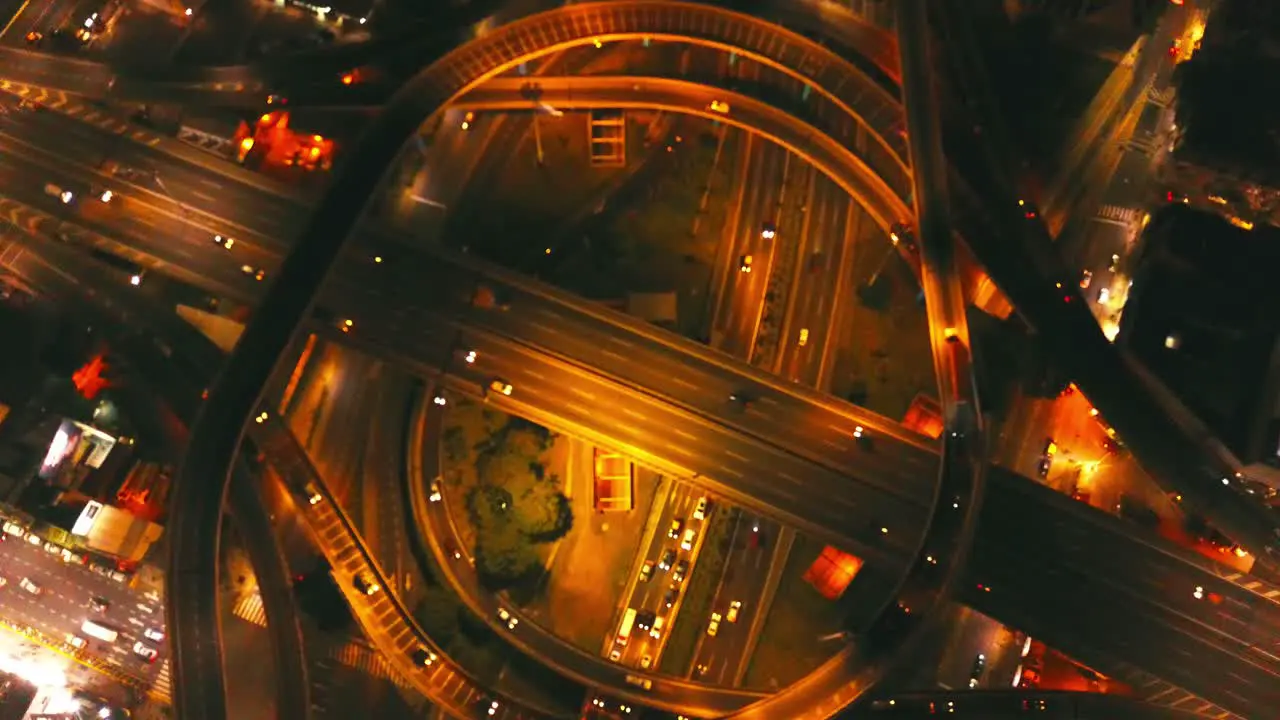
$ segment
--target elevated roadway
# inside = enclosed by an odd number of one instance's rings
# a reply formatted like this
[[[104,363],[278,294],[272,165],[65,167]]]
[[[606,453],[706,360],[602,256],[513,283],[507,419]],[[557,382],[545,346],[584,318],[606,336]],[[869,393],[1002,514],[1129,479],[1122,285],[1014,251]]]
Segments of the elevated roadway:
[[[359,210],[353,202],[327,202],[313,219],[308,237],[282,269],[278,283],[270,289],[264,308],[242,342],[242,349],[231,361],[219,387],[211,395],[210,402],[194,436],[186,481],[179,484],[183,508],[203,507],[216,514],[219,504],[205,494],[222,485],[240,433],[229,430],[240,427],[252,411],[255,397],[270,376],[272,364],[291,340],[290,328],[296,328],[328,268],[336,258],[346,234],[354,224]],[[405,103],[379,119],[380,137],[348,162],[348,169],[334,184],[339,197],[357,197],[392,159],[399,146],[425,115],[431,115],[474,80],[519,63],[515,43],[484,43],[487,53],[480,53],[475,46],[450,55],[424,72],[404,90]],[[183,523],[184,542],[175,542],[173,595],[207,590],[194,582],[201,576],[212,576],[211,559],[216,538],[215,521],[194,518]],[[193,659],[185,665],[190,673],[210,673],[211,687],[184,680],[182,658],[185,652],[180,650],[176,669],[181,704],[209,697],[222,690],[218,669]],[[176,641],[180,648],[190,647],[192,631],[179,631]],[[201,704],[214,716],[225,710],[220,702]],[[580,29],[569,42],[588,42]],[[185,688],[206,687],[203,698]],[[549,42],[545,36],[537,41],[544,46]],[[481,69],[465,71],[466,64]],[[506,35],[506,27],[493,36]],[[210,433],[206,441],[201,428]]]
[[[1223,661],[1223,673],[1239,673],[1263,660],[1272,673],[1277,666],[1258,651],[1276,654],[1280,649],[1261,644],[1252,615],[1235,615],[1236,620],[1203,625],[1231,606],[1195,600],[1195,587],[1226,597],[1238,594],[1250,598],[1249,609],[1280,621],[1280,610],[1269,587],[1246,587],[1235,572],[1178,549],[1126,522],[1102,513],[1001,468],[989,468],[986,475],[984,500],[962,598],[980,611],[1024,629],[1105,672],[1124,679],[1128,668],[1139,668],[1229,708],[1234,693],[1246,699],[1255,709],[1270,701],[1276,685],[1237,682],[1217,687],[1213,681],[1184,686],[1188,673],[1197,673],[1199,654],[1173,653],[1150,639],[1182,637],[1193,648],[1227,642],[1233,665]],[[477,395],[489,376],[508,376],[517,388],[511,397],[490,400],[511,411],[606,444],[613,442],[610,420],[598,413],[586,418],[565,405],[564,396],[585,389],[612,407],[627,407],[629,398],[603,394],[605,390],[557,373],[515,347],[477,343],[485,365],[473,369],[460,361],[450,364],[455,385]],[[446,367],[439,351],[455,336],[447,321],[424,315],[405,319],[418,328],[421,345],[404,346],[400,327],[388,326],[383,337],[372,323],[358,333],[362,347],[429,377]],[[663,442],[662,427],[675,422],[646,407],[645,440],[657,446]],[[1089,602],[1077,587],[1083,574],[1096,578],[1099,587],[1088,586]],[[764,467],[775,460],[766,455],[754,456],[740,450],[753,466]],[[1076,598],[1079,605],[1061,601],[1041,606],[1046,597]],[[1104,591],[1103,586],[1126,590],[1131,597]],[[441,330],[430,330],[433,321],[442,324]],[[979,584],[991,590],[974,592]]]
[[[1172,420],[1105,336],[1078,290],[1078,274],[1069,270],[1056,250],[1042,218],[1017,205],[1020,199],[1035,205],[1033,178],[1020,175],[1010,145],[1010,136],[986,77],[966,7],[952,2],[940,2],[938,25],[947,35],[951,68],[962,117],[952,124],[946,144],[969,205],[963,230],[965,240],[1029,323],[1041,331],[1039,336],[1154,478],[1165,489],[1178,492],[1226,534],[1254,552],[1265,566],[1280,563],[1280,526],[1275,515],[1235,482],[1237,470],[1216,455],[1209,438],[1195,436]]]
[[[841,8],[812,0],[769,0],[753,3],[751,16],[737,14],[723,2],[706,3],[620,0],[565,7],[549,0],[528,2],[504,3],[481,2],[447,7],[442,16],[383,41],[344,45],[273,58],[267,62],[230,66],[189,66],[156,64],[115,66],[78,58],[7,47],[0,49],[0,66],[6,79],[60,90],[85,97],[131,103],[177,103],[191,106],[261,108],[270,93],[285,93],[296,106],[321,106],[335,108],[377,108],[389,102],[396,88],[376,81],[382,70],[404,71],[426,66],[453,48],[534,14],[542,15],[527,27],[576,26],[611,40],[667,36],[682,41],[708,42],[727,47],[751,33],[753,43],[738,49],[747,50],[766,40],[770,27],[794,26],[812,35],[837,16],[843,40],[858,51],[848,59],[883,87],[892,88],[897,80],[897,47],[893,33]],[[375,81],[348,87],[338,82],[341,74],[355,68],[371,68]],[[805,57],[778,45],[761,57],[800,60]]]

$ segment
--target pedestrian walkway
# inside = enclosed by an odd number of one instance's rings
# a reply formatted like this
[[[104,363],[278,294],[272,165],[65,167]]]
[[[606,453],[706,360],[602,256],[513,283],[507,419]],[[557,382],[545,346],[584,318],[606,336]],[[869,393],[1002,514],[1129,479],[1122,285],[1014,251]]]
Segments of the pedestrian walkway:
[[[371,676],[389,680],[402,689],[413,690],[413,685],[394,671],[381,654],[367,646],[356,642],[348,642],[338,645],[331,646],[327,654],[332,659],[348,667],[355,669]]]
[[[255,590],[242,596],[236,601],[232,611],[233,615],[250,623],[263,627],[267,627],[267,620],[261,596],[259,591]]]

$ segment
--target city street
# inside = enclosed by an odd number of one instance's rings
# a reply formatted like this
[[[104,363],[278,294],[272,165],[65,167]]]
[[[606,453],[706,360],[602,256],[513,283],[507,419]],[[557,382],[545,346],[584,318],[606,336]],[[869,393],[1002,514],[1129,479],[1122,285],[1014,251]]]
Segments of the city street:
[[[8,534],[0,545],[5,561],[3,573],[6,583],[0,591],[0,615],[11,622],[32,627],[50,638],[65,640],[70,636],[81,637],[88,643],[83,652],[97,657],[153,685],[158,692],[167,693],[167,643],[147,640],[143,635],[145,630],[164,632],[164,608],[162,604],[129,587],[127,583],[92,571],[88,566],[64,561],[61,557],[23,539]],[[118,631],[120,638],[111,644],[86,636],[80,628],[84,620],[91,620]],[[161,655],[154,663],[135,655],[132,648],[137,641],[156,648]],[[96,612],[89,606],[93,597],[104,598],[109,605],[104,612]],[[20,585],[24,577],[41,589],[38,595],[26,591]]]

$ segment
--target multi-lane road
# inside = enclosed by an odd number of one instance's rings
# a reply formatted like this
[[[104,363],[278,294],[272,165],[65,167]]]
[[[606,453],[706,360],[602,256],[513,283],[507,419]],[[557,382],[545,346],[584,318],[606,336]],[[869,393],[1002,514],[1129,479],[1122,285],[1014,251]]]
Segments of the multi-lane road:
[[[55,642],[67,642],[67,651],[93,656],[148,684],[157,685],[167,694],[167,672],[160,678],[167,657],[162,599],[159,595],[133,589],[129,584],[130,577],[78,562],[69,562],[62,557],[60,547],[42,541],[28,542],[27,538],[6,534],[0,549],[5,561],[3,576],[6,582],[0,590],[0,613],[9,621],[36,629]],[[80,629],[86,619],[117,630],[119,638],[112,643],[86,636]],[[153,662],[134,653],[135,642],[158,650],[157,660]],[[103,611],[93,608],[94,598],[106,601]],[[147,630],[157,634],[158,641],[143,636]],[[26,588],[32,586],[39,590],[33,593]],[[78,649],[73,646],[82,642],[86,645]]]

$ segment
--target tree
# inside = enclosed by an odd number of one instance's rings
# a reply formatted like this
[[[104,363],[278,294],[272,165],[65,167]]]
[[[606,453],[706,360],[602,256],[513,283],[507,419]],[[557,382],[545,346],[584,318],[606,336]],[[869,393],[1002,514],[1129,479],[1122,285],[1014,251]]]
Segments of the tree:
[[[430,638],[441,647],[449,645],[459,633],[459,606],[452,596],[444,589],[437,587],[428,587],[422,599],[418,602],[413,611],[414,618]]]

